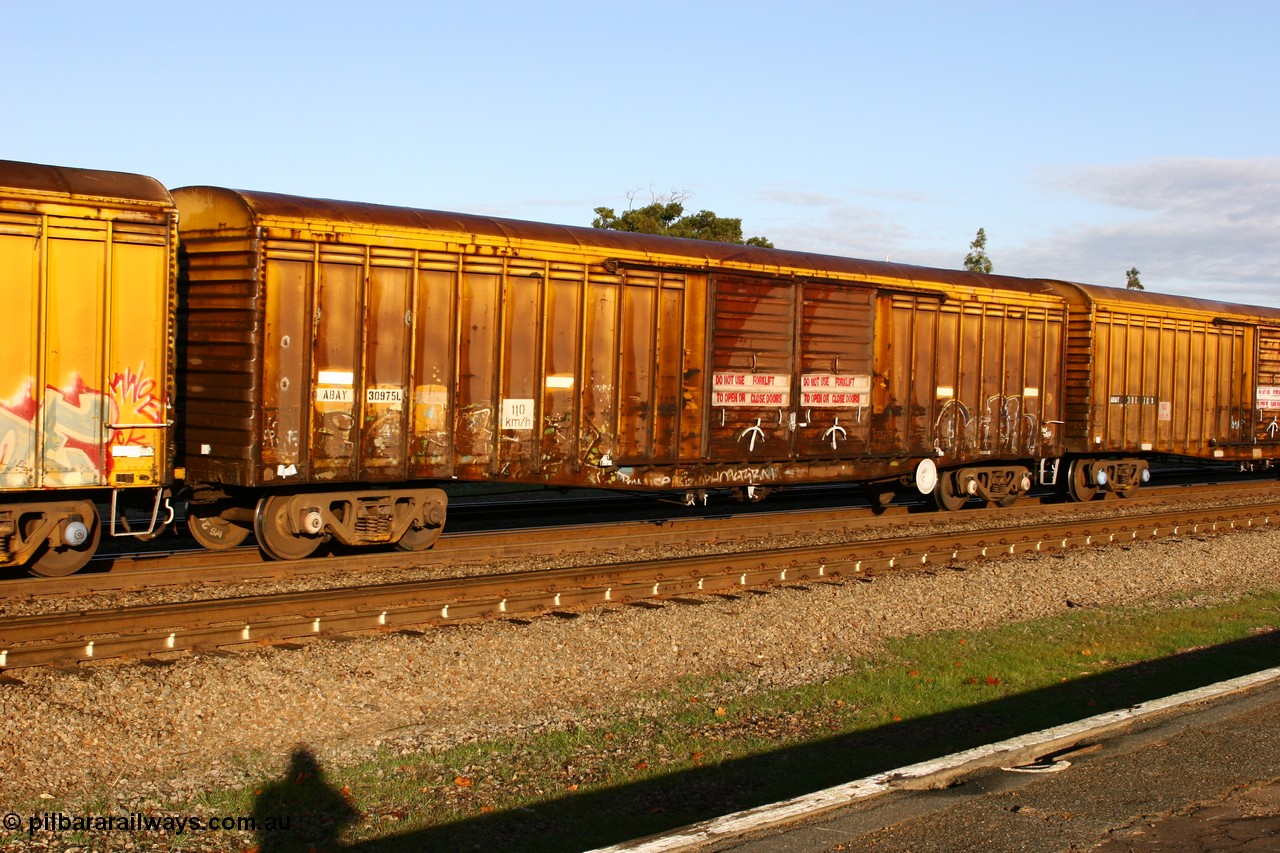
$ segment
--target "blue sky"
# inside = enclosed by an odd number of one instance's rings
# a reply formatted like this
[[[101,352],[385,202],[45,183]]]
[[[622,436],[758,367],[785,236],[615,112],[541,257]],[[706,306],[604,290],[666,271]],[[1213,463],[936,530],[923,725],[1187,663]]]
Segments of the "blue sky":
[[[466,2],[42,2],[0,0],[0,158],[146,173],[169,185],[208,184],[589,225],[594,207],[648,203],[652,194],[686,193],[686,208],[743,217],[746,235],[764,235],[780,247],[958,268],[978,227],[985,228],[996,272],[1123,286],[1127,268],[1138,266],[1147,289],[1280,307],[1280,2],[1215,2],[858,2]]]

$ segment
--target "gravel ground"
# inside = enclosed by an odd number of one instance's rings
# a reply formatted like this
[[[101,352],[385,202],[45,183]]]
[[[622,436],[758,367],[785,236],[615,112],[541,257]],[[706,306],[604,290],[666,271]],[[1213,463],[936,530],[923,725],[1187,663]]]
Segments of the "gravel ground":
[[[0,684],[0,805],[55,803],[60,810],[82,807],[143,809],[219,786],[237,786],[280,775],[294,749],[304,745],[326,769],[363,758],[380,746],[420,752],[504,734],[594,722],[661,710],[656,693],[684,677],[736,672],[743,690],[818,682],[842,670],[841,660],[873,651],[882,638],[944,629],[976,628],[1055,614],[1071,606],[1126,605],[1174,600],[1186,607],[1243,591],[1280,588],[1280,530],[1258,530],[969,564],[967,570],[881,576],[871,583],[825,584],[649,605],[592,609],[572,618],[545,618],[453,627],[422,633],[315,642],[291,649],[252,648],[230,655],[186,655],[160,665],[109,662],[72,670],[24,669]]]

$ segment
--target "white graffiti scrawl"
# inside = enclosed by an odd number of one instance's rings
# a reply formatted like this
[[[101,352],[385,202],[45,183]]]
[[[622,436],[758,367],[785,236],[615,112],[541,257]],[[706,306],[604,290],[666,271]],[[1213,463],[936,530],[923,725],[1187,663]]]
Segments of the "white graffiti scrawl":
[[[0,403],[0,486],[27,487],[34,485],[34,445],[36,432],[34,426],[38,406],[32,398],[30,382],[21,395],[7,403]]]
[[[78,375],[66,388],[46,386],[42,408],[32,393],[33,383],[29,381],[23,391],[6,403],[0,403],[0,486],[35,487],[38,467],[43,470],[44,485],[77,485],[99,483],[111,474],[114,457],[108,450],[109,445],[151,445],[156,439],[153,430],[128,428],[104,431],[104,422],[140,425],[163,423],[164,405],[154,380],[146,378],[142,371],[125,370],[112,376],[106,392],[88,387]]]

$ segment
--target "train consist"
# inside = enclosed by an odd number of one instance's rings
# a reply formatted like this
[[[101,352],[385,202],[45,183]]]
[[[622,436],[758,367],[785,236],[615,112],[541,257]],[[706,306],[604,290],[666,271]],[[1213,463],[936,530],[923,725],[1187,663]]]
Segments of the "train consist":
[[[1037,483],[1058,485],[1079,501],[1106,491],[1126,496],[1147,479],[1152,458],[1179,457],[1270,467],[1280,455],[1280,311],[1040,279],[973,274],[785,251],[211,187],[165,188],[143,176],[0,161],[0,270],[9,328],[0,341],[0,563],[52,576],[81,569],[103,535],[152,536],[172,518],[172,500],[186,501],[190,532],[208,548],[234,547],[252,532],[269,557],[301,559],[326,542],[427,549],[440,534],[447,506],[441,483],[475,481],[676,492],[692,501],[718,490],[753,500],[782,485],[833,482],[862,484],[879,501],[911,488],[954,510],[973,498],[1007,506]],[[127,525],[125,509],[151,523]]]

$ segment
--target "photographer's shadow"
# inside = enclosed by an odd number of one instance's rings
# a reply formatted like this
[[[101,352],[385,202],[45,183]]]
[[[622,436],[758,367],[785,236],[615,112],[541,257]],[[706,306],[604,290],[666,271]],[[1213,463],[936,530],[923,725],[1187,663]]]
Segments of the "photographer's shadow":
[[[355,821],[359,814],[341,793],[328,783],[315,757],[309,751],[300,748],[292,754],[289,768],[282,778],[264,785],[255,800],[253,810],[260,853],[309,853],[335,853],[345,847],[338,837],[344,828]]]

